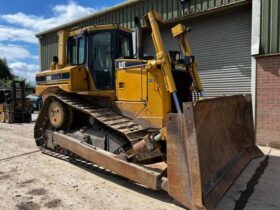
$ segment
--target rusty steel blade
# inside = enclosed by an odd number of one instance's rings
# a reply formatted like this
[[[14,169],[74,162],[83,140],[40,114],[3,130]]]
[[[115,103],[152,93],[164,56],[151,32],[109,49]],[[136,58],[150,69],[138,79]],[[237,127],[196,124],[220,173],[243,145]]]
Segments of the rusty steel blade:
[[[255,139],[251,103],[245,96],[236,96],[224,97],[200,101],[193,106],[192,103],[185,103],[183,107],[183,114],[169,114],[167,122],[167,151],[168,173],[168,192],[174,199],[191,209],[198,209],[202,208],[213,209],[250,160],[262,154],[255,144]]]

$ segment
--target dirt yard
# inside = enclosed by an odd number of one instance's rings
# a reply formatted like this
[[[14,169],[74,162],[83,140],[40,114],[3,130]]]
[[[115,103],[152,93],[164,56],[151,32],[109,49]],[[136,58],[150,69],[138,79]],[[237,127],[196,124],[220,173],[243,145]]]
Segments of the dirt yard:
[[[50,209],[75,209],[87,210],[91,209],[144,210],[173,209],[175,210],[184,209],[177,204],[164,191],[155,192],[133,183],[125,179],[95,167],[87,168],[80,166],[42,154],[35,145],[33,138],[33,129],[34,123],[28,124],[0,124],[0,209],[18,209],[27,210]],[[237,180],[231,189],[222,200],[217,207],[218,210],[229,209],[280,209],[280,151],[268,148],[263,148],[265,153],[270,153],[270,156],[266,156],[252,161]]]

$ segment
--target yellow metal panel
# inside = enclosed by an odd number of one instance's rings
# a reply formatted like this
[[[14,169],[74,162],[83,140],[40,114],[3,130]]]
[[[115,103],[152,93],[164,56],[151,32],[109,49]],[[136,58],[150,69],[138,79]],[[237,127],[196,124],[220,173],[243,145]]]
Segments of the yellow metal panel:
[[[50,80],[36,86],[36,94],[39,95],[43,94],[43,92],[52,90],[52,91],[56,88],[61,89],[67,92],[71,92],[86,91],[89,89],[90,85],[90,81],[87,80],[87,70],[82,66],[70,66],[61,69],[45,71],[43,72],[37,73],[36,76],[50,76],[58,74],[67,73],[69,73],[70,77],[69,79],[64,79]]]
[[[41,96],[46,93],[55,92],[60,89],[61,90],[65,91],[66,92],[70,92],[70,89],[68,84],[53,84],[51,85],[37,85],[35,89],[36,94],[37,96]]]
[[[117,101],[116,100],[115,105],[120,112],[124,115],[132,119],[136,118],[146,107],[146,103],[144,102],[135,102],[121,101]]]
[[[83,91],[87,91],[89,89],[89,85],[88,76],[85,68],[81,67],[77,67],[76,69],[71,69],[70,78],[71,80],[70,85],[70,89],[72,92]]]
[[[139,102],[121,101],[117,101],[116,100],[115,105],[120,112],[125,116],[130,117],[128,118],[134,119],[134,122],[141,124],[143,127],[148,128],[162,128],[163,124],[163,116],[154,111],[158,108],[154,106],[155,110],[151,109],[151,107],[147,107],[147,103],[145,102]]]
[[[146,79],[145,73],[146,73],[145,69],[141,68],[127,68],[125,69],[118,69],[116,72],[116,88],[117,100],[124,101],[141,101],[146,100],[146,95],[143,90],[143,83],[145,83]]]
[[[164,81],[164,77],[161,70],[156,68],[150,69],[149,70],[142,68],[134,68],[130,67],[132,68],[120,69],[117,70],[117,84],[116,86],[117,100],[115,104],[122,114],[130,118],[139,123],[145,127],[156,128],[160,128],[164,127],[164,122],[166,114],[171,111],[171,98],[170,93],[166,90]],[[123,81],[121,88],[119,88],[119,83]]]
[[[186,31],[186,27],[183,25],[181,24],[179,24],[177,25],[171,29],[173,37],[176,37],[182,34]]]

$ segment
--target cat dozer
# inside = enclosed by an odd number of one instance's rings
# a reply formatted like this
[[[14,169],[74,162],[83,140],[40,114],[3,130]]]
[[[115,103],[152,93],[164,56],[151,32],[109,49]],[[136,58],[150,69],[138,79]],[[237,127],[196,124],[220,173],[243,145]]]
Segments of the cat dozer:
[[[192,209],[213,209],[250,160],[263,154],[256,148],[250,97],[241,95],[231,96],[209,99],[204,99],[203,88],[198,75],[197,64],[187,40],[188,29],[180,23],[172,29],[173,38],[179,42],[180,50],[168,52],[164,47],[159,27],[163,20],[157,12],[151,11],[145,17],[147,27],[150,27],[157,57],[143,56],[142,52],[141,29],[139,18],[135,17],[137,40],[137,57],[133,56],[132,31],[116,24],[90,26],[85,28],[69,30],[63,30],[58,33],[59,41],[58,56],[54,57],[50,70],[44,71],[36,74],[36,94],[43,97],[44,103],[37,120],[34,133],[37,145],[44,151],[50,150],[77,159],[83,159],[91,162],[153,190],[166,190],[170,196],[187,208]]]

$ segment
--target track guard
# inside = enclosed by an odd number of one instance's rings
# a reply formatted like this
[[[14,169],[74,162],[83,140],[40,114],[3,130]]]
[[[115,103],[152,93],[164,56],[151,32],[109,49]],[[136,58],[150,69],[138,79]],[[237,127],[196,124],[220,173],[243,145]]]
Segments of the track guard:
[[[168,115],[167,126],[167,151],[168,173],[168,193],[176,200],[188,208],[193,209],[213,209],[225,193],[247,164],[254,158],[261,156],[262,153],[255,144],[255,138],[251,102],[244,96],[239,95],[205,100],[197,102],[194,107],[192,103],[184,103],[183,108],[183,114],[173,113]]]

